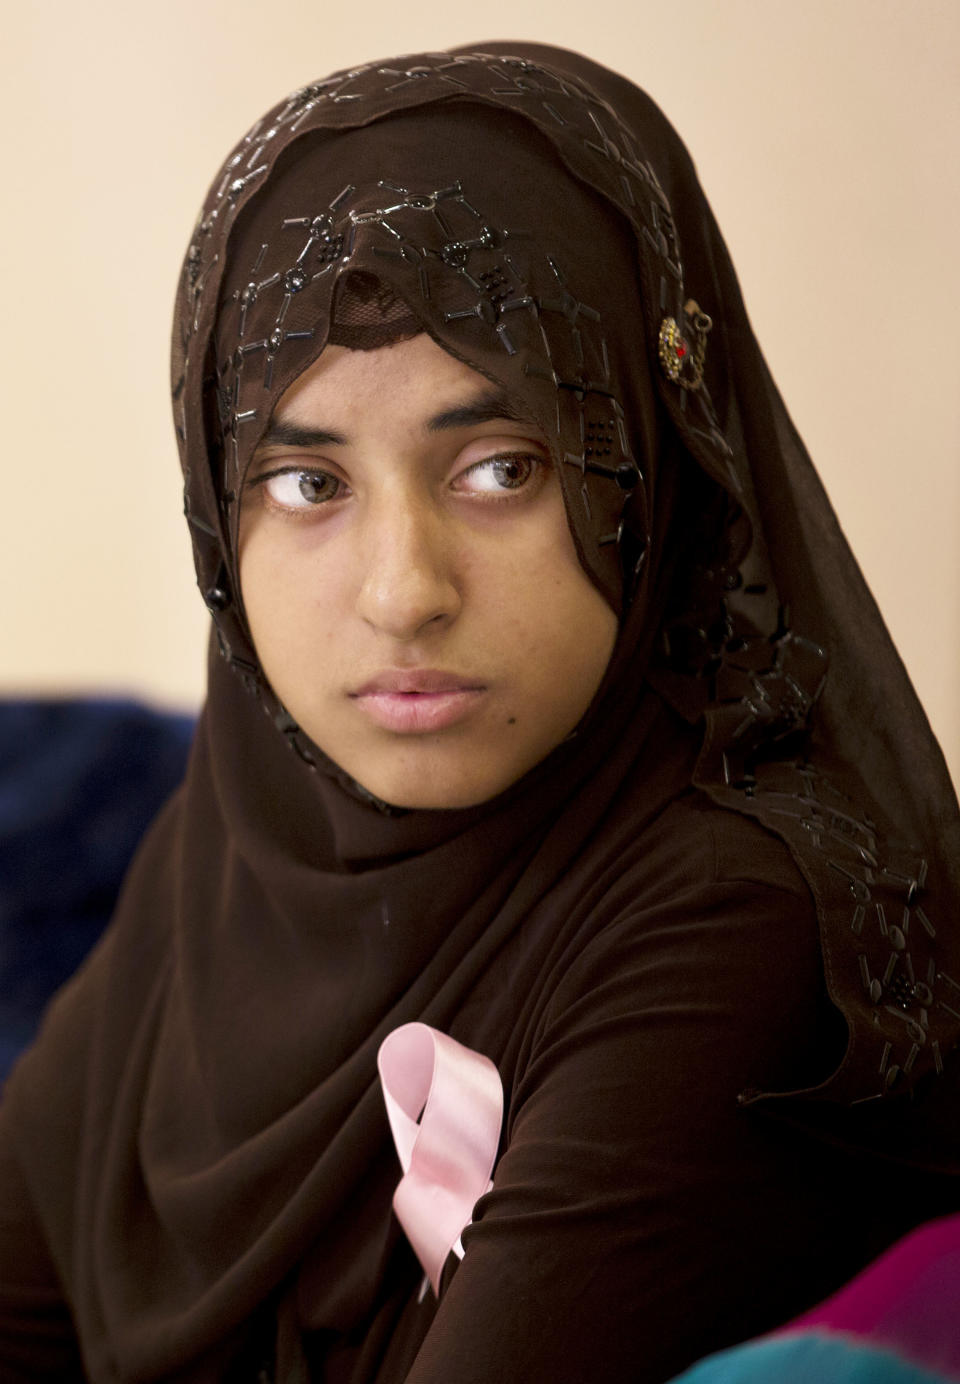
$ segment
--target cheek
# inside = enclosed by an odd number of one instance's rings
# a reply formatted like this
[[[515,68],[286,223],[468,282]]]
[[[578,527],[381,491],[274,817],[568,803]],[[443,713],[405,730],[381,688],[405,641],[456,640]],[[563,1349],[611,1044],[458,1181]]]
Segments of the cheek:
[[[278,619],[282,620],[291,598],[297,591],[297,583],[289,579],[286,563],[278,559],[274,544],[270,542],[262,527],[250,526],[242,535],[239,553],[239,569],[242,600],[252,635],[260,653],[260,635],[274,627]]]
[[[580,566],[562,509],[547,540],[514,555],[517,560],[510,563],[509,576],[500,586],[496,614],[501,636],[527,670],[527,680],[564,717],[572,706],[577,721],[592,698],[606,671],[618,634],[618,618]]]
[[[252,523],[242,534],[239,555],[241,592],[251,636],[265,674],[280,694],[290,669],[309,661],[326,662],[333,646],[336,571],[329,572],[318,547],[304,543],[298,534],[277,533],[274,525]]]

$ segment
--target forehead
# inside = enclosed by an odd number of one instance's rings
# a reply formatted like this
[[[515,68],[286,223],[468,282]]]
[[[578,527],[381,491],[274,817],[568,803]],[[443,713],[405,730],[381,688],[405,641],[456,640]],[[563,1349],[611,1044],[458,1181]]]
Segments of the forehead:
[[[287,417],[319,406],[345,411],[384,406],[400,407],[430,395],[473,395],[489,389],[490,383],[482,374],[442,349],[424,332],[414,337],[370,350],[351,349],[340,345],[328,345],[279,397],[273,410],[273,417]],[[385,399],[382,393],[386,386],[390,392]]]
[[[260,445],[270,441],[280,425],[299,424],[323,425],[338,430],[366,429],[370,426],[421,429],[438,432],[508,420],[527,429],[537,427],[530,410],[506,389],[440,347],[425,332],[397,343],[370,350],[354,350],[339,345],[329,346],[279,397]]]

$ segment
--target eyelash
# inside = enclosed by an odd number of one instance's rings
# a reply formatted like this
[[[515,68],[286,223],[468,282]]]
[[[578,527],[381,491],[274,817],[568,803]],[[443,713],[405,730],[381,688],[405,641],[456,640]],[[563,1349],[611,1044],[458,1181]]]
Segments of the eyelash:
[[[308,503],[304,510],[282,504],[273,499],[266,487],[269,482],[284,476],[297,476],[301,486],[304,481],[327,479],[336,483],[338,490],[345,484],[333,473],[320,469],[310,469],[303,467],[285,466],[262,474],[246,482],[249,488],[261,487],[265,502],[272,508],[286,514],[308,513],[312,509],[318,510],[338,497],[337,491],[325,500],[319,501],[312,505]]]
[[[510,451],[508,452],[499,452],[481,459],[471,465],[458,475],[458,480],[467,475],[480,472],[483,468],[520,462],[530,463],[530,471],[518,485],[502,487],[505,496],[524,490],[533,479],[544,472],[547,464],[544,458],[536,452]],[[494,498],[493,494],[488,498]]]
[[[346,483],[329,471],[289,465],[265,472],[247,481],[248,489],[261,488],[265,504],[275,512],[287,517],[298,518],[316,514],[341,496],[340,490],[346,488]],[[520,493],[530,491],[545,474],[550,462],[539,452],[510,451],[496,453],[482,458],[461,471],[455,479],[459,480],[484,468],[518,462],[529,463],[530,469],[526,477],[516,485],[503,487],[499,496],[495,490],[480,496],[484,501],[495,504],[508,501]],[[266,487],[270,481],[288,475],[298,477],[302,494],[302,482],[323,479],[334,482],[337,488],[331,496],[311,502],[304,496],[307,503],[303,507],[285,505],[273,499]]]

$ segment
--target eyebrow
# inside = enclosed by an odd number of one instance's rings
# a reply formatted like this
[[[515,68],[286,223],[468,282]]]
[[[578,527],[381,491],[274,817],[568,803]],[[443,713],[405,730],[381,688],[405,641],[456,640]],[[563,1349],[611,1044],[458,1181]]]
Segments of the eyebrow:
[[[271,420],[259,443],[257,448],[273,445],[303,448],[346,445],[348,440],[345,435],[329,429],[316,429],[296,423]]]
[[[427,424],[427,430],[433,432],[448,430],[499,420],[519,422],[532,425],[534,421],[527,413],[517,407],[506,393],[499,390],[490,390],[472,402],[443,411],[430,419]]]
[[[500,420],[516,422],[534,426],[534,420],[529,414],[516,406],[507,394],[499,390],[490,390],[471,402],[453,407],[436,414],[426,422],[426,431],[441,432]],[[271,446],[283,446],[305,448],[348,445],[349,440],[347,436],[334,430],[323,428],[314,428],[294,422],[272,419],[258,445],[258,449]]]

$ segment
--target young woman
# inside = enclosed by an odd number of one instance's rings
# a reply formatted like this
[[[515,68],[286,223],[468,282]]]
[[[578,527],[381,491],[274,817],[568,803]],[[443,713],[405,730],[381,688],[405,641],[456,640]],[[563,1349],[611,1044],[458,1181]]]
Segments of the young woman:
[[[373,64],[298,91],[249,131],[214,182],[185,263],[174,335],[173,395],[199,580],[216,628],[208,697],[186,781],[142,846],[107,938],[51,1008],[39,1042],[10,1079],[0,1125],[0,1357],[8,1379],[402,1381],[661,1381],[704,1352],[776,1325],[835,1288],[907,1228],[956,1205],[955,1042],[960,1024],[957,809],[939,751],[752,337],[731,266],[684,149],[657,109],[627,81],[573,54],[528,45],[496,44]]]

